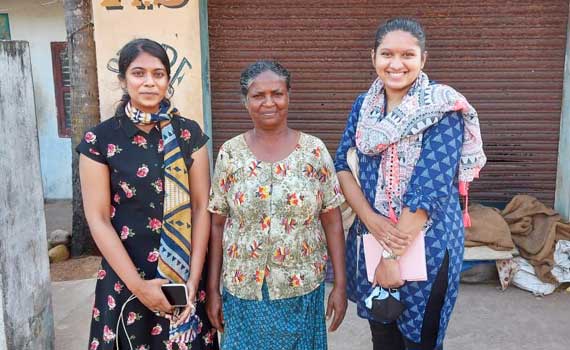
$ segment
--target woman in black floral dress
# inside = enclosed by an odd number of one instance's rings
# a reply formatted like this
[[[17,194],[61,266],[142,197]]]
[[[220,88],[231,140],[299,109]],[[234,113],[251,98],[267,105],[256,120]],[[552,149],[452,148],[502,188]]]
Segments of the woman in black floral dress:
[[[196,122],[181,117],[165,97],[170,79],[170,66],[165,50],[156,42],[146,39],[138,39],[128,43],[121,51],[119,59],[119,81],[126,92],[115,115],[86,133],[84,139],[77,149],[80,154],[80,173],[85,212],[92,235],[103,256],[98,276],[89,343],[89,350],[134,349],[138,350],[183,349],[218,349],[217,336],[205,314],[204,305],[206,296],[201,278],[209,237],[210,217],[207,211],[209,180],[208,154],[205,145],[208,139]],[[170,281],[164,278],[164,268],[158,272],[157,267],[168,263],[170,255],[165,255],[164,241],[168,239],[169,229],[179,236],[172,241],[187,243],[174,248],[186,251],[186,274],[179,274],[187,284],[190,303],[179,315],[168,302],[159,286]],[[185,238],[171,226],[186,220],[184,230],[192,235]],[[181,205],[174,214],[167,212],[174,196]],[[187,325],[184,333],[173,334],[172,326]],[[173,195],[171,183],[179,184],[183,195]],[[173,180],[172,171],[185,175],[184,181]],[[167,215],[181,215],[185,217],[172,222],[168,222]],[[175,158],[183,163],[173,166],[169,158]]]

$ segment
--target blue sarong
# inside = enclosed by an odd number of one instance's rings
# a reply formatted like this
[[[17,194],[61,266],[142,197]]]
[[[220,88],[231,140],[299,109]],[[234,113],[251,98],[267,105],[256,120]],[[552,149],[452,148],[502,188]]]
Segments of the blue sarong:
[[[239,298],[224,289],[223,294],[223,311],[225,327],[222,337],[222,349],[227,350],[259,349],[272,350],[292,349],[301,350],[327,350],[327,342],[324,303],[325,287],[323,282],[317,289],[307,294],[297,297],[282,299],[270,300],[267,286],[265,282],[262,287],[262,294],[263,300],[248,300]]]

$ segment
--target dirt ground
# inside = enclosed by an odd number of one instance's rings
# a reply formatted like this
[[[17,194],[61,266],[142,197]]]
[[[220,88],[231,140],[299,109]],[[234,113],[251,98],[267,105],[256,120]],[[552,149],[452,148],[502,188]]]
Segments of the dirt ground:
[[[84,257],[76,258],[57,263],[50,264],[50,273],[52,282],[86,279],[96,277],[99,268],[101,257],[97,256],[88,256]]]
[[[101,257],[97,256],[87,256],[83,257],[75,258],[62,262],[56,263],[50,265],[51,280],[54,282],[85,279],[95,277],[101,261]],[[45,202],[46,230],[48,234],[57,229],[61,229],[71,232],[72,212],[71,201],[67,200],[50,200]]]

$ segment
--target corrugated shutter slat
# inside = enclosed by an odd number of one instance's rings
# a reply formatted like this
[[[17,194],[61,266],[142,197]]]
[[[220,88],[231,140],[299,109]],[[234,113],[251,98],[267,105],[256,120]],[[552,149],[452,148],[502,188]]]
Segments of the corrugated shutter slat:
[[[208,0],[214,150],[217,150],[224,141],[250,128],[252,124],[239,98],[239,74],[246,65],[258,59],[277,59],[292,72],[293,78],[289,117],[291,126],[317,136],[325,141],[331,153],[335,151],[353,101],[358,94],[364,92],[376,75],[370,63],[370,52],[376,27],[381,21],[394,16],[409,15],[421,19],[427,31],[429,56],[426,71],[431,78],[453,86],[466,95],[479,112],[489,163],[473,187],[474,199],[506,202],[518,192],[534,195],[549,205],[553,204],[555,186],[568,5],[568,0],[480,0],[424,0],[400,2],[377,0],[291,0],[286,2],[273,0]]]

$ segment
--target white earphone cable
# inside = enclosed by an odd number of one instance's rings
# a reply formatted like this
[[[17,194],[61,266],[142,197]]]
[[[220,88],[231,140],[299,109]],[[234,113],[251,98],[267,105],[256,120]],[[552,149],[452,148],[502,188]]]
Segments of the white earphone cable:
[[[137,299],[137,297],[133,294],[132,293],[123,305],[120,312],[119,317],[115,331],[115,340],[116,349],[118,350],[119,348],[119,326],[122,324],[124,332],[127,337],[127,338],[129,345],[130,350],[134,350],[129,336],[126,327],[123,315],[123,313],[127,304],[131,301]]]

